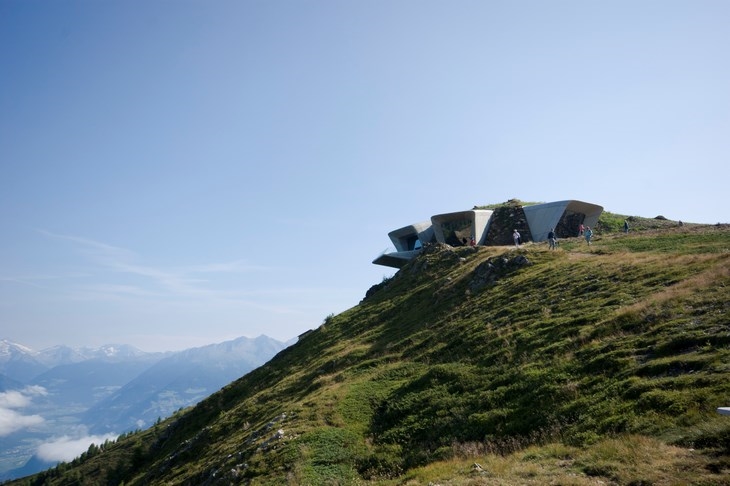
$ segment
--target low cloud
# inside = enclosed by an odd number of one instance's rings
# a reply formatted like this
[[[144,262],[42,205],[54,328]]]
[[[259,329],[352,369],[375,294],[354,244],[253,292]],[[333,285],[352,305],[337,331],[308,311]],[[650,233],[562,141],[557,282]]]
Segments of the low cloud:
[[[4,392],[0,392],[0,437],[9,435],[17,431],[40,424],[45,420],[40,415],[25,415],[18,410],[30,406],[34,397],[39,396],[43,396],[47,394],[46,390],[42,387],[38,386],[30,386],[20,390],[12,390]]]
[[[91,444],[95,444],[99,445],[108,440],[116,440],[117,434],[107,434],[105,435],[91,435],[78,438],[73,438],[64,436],[43,444],[38,447],[36,454],[40,459],[49,462],[69,462],[83,453],[86,452]]]

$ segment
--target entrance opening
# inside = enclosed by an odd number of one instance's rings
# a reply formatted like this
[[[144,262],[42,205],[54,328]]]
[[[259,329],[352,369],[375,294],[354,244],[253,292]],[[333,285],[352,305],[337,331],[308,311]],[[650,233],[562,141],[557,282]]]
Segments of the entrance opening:
[[[579,226],[584,222],[586,215],[583,213],[579,213],[567,210],[566,210],[556,228],[555,227],[556,235],[560,238],[579,236]]]
[[[460,219],[458,220],[447,221],[441,223],[441,227],[444,237],[444,242],[452,246],[466,246],[472,236],[472,219]]]

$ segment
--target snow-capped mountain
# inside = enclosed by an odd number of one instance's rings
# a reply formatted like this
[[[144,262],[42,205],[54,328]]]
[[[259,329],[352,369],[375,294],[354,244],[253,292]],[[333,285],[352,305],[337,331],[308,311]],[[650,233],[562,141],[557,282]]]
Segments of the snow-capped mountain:
[[[27,355],[31,356],[38,353],[30,348],[17,343],[15,343],[5,339],[1,339],[0,342],[0,363],[7,361],[18,355]]]
[[[43,363],[50,367],[81,362],[91,360],[96,360],[113,361],[135,359],[142,357],[149,354],[130,345],[122,344],[108,344],[96,348],[92,347],[72,347],[61,345],[48,348],[37,353],[37,359]]]
[[[21,382],[26,382],[50,368],[38,360],[38,352],[31,349],[23,345],[4,339],[0,341],[0,373],[13,380]]]
[[[284,348],[286,344],[263,335],[253,339],[244,337],[234,340],[185,350],[160,360],[120,389],[88,410],[84,417],[84,423],[98,424],[90,429],[94,433],[120,432],[151,426],[156,419],[169,416],[177,410],[194,404],[231,382],[263,364]]]
[[[173,353],[147,353],[128,345],[106,345],[99,348],[56,346],[39,351],[7,340],[0,341],[0,394],[10,390],[17,396],[23,396],[23,407],[13,411],[19,418],[33,418],[34,427],[16,428],[3,436],[0,451],[0,481],[21,474],[30,474],[49,466],[31,459],[39,446],[55,437],[76,437],[81,433],[120,433],[138,428],[146,428],[159,418],[164,418],[176,410],[196,403],[232,381],[263,364],[288,345],[265,336],[253,339],[244,337],[234,340]],[[7,468],[10,463],[27,465],[20,468]]]
[[[83,361],[87,359],[87,357],[75,349],[68,346],[58,345],[36,353],[37,359],[44,364],[49,367],[65,364],[75,363]]]
[[[98,347],[72,347],[61,345],[50,347],[39,351],[3,338],[0,342],[0,373],[14,380],[28,382],[37,376],[57,366],[79,363],[94,360],[110,362],[132,361],[155,355],[163,356],[158,353],[146,353],[133,346],[124,344],[109,344]]]

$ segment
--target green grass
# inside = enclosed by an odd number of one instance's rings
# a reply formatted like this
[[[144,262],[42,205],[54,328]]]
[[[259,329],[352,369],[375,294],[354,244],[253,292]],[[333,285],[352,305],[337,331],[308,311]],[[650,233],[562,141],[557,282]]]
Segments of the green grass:
[[[730,469],[730,421],[714,412],[717,406],[730,405],[730,228],[634,218],[628,235],[611,229],[626,217],[604,213],[601,232],[590,249],[579,238],[562,240],[558,251],[549,251],[545,244],[528,244],[518,249],[503,247],[458,248],[434,247],[377,286],[360,305],[333,317],[268,363],[187,411],[80,460],[15,484],[429,484],[522,484],[526,482],[564,484],[723,484]],[[497,269],[485,279],[487,264]],[[530,265],[520,265],[518,256],[528,258]]]

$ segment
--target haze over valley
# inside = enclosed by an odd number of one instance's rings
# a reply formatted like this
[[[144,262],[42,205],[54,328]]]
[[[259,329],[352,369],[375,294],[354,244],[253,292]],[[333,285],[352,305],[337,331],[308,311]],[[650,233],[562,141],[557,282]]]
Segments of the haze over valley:
[[[177,352],[145,352],[128,345],[108,345],[97,348],[57,346],[38,351],[7,340],[0,341],[0,434],[3,446],[0,450],[0,478],[19,477],[45,469],[61,461],[69,461],[86,450],[91,443],[99,444],[132,430],[143,429],[183,408],[190,406],[267,361],[288,345],[263,335],[254,339],[243,337],[230,341]]]

